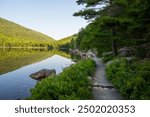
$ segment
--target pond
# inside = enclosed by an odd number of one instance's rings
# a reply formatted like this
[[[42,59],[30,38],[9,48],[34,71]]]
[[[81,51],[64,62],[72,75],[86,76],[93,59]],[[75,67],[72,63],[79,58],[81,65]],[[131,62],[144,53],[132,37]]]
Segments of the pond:
[[[38,81],[35,80],[29,77],[30,74],[38,71],[42,69],[55,69],[57,74],[60,74],[58,73],[62,72],[63,68],[67,67],[74,63],[71,59],[69,54],[66,53],[61,51],[55,50],[50,51],[42,50],[28,50],[14,49],[12,50],[0,49],[0,94],[0,99],[3,100],[26,99],[25,98],[29,96],[30,96],[30,90],[35,86]]]

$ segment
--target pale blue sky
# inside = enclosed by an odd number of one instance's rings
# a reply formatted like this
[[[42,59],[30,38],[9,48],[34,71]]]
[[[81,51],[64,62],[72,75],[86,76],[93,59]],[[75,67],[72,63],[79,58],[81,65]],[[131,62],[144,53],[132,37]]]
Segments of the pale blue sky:
[[[80,28],[85,27],[87,24],[87,22],[83,19],[79,17],[76,17],[72,16],[73,13],[77,11],[82,9],[82,6],[78,6],[76,3],[76,0],[0,0],[0,17],[4,18],[22,25],[28,28],[33,29],[37,31],[41,32],[50,36],[54,38],[54,39],[58,39],[69,36],[73,34],[78,32]]]

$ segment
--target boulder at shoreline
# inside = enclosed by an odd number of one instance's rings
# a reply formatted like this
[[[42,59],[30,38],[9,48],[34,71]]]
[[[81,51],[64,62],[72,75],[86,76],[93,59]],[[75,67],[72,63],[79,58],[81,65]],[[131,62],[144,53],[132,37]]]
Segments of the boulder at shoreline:
[[[30,77],[37,80],[40,80],[49,76],[53,74],[55,75],[56,74],[56,70],[54,69],[43,69],[39,71],[31,74]]]

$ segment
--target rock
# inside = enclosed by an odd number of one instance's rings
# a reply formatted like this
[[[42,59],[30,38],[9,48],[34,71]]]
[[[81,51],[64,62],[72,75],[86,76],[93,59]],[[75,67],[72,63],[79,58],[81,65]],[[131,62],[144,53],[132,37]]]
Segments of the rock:
[[[86,53],[82,52],[80,54],[81,58],[86,58]]]
[[[43,69],[30,75],[31,78],[38,80],[40,80],[49,76],[53,74],[57,74],[56,73],[55,69]]]
[[[91,54],[87,54],[86,58],[92,58],[95,57]]]
[[[135,49],[131,47],[126,47],[119,49],[118,53],[119,51],[119,56],[126,57],[135,55]]]
[[[86,55],[87,58],[92,58],[96,55],[91,51],[89,50]]]
[[[113,54],[112,50],[111,52],[103,52],[103,57],[110,56],[114,55]]]
[[[136,59],[132,57],[125,57],[126,60],[131,61]]]
[[[78,55],[80,51],[77,49],[73,49],[75,50],[70,50],[70,53],[74,55]]]
[[[114,60],[108,61],[106,64],[107,67],[113,63],[114,62],[118,62],[120,60],[116,59]]]
[[[108,61],[106,64],[107,67],[112,64],[112,63],[120,61],[118,60],[120,59],[116,59],[114,60]],[[135,58],[131,57],[122,57],[125,59],[130,62],[133,60],[135,60]]]
[[[90,76],[88,76],[88,78],[91,82],[92,81],[92,77]]]
[[[95,55],[99,54],[98,53],[96,48],[95,48],[92,50]]]

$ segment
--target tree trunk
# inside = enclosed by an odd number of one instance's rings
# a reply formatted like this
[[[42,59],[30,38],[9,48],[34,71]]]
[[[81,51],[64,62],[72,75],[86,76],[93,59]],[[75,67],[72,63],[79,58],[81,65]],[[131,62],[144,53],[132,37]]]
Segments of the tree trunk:
[[[112,40],[112,46],[113,56],[117,56],[117,49],[116,40]]]
[[[112,39],[112,47],[113,55],[116,56],[117,56],[117,43],[115,39]],[[112,28],[112,34],[114,38],[116,35],[115,27]]]

